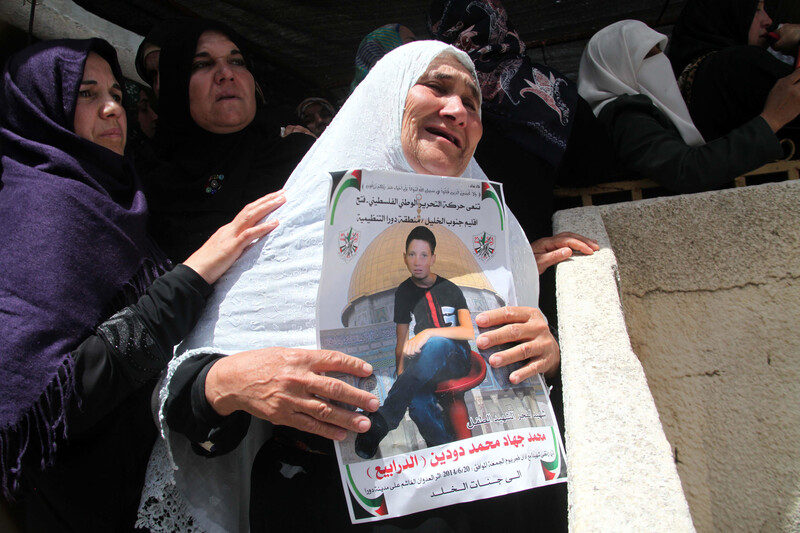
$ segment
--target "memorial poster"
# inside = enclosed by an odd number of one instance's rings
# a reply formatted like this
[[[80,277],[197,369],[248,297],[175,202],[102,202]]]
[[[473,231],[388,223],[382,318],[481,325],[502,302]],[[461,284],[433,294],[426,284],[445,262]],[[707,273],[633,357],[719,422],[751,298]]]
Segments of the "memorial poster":
[[[385,436],[378,432],[372,442],[353,433],[335,446],[352,523],[378,520],[566,481],[563,446],[544,380],[540,375],[513,386],[507,378],[516,366],[494,369],[486,363],[493,350],[478,350],[473,339],[481,334],[473,319],[483,311],[516,303],[513,278],[509,264],[509,224],[501,184],[468,179],[438,177],[396,172],[352,170],[332,173],[333,183],[325,223],[323,270],[317,308],[319,346],[362,358],[373,366],[374,374],[362,379],[349,375],[336,376],[377,396],[381,402],[381,425],[386,426]]]

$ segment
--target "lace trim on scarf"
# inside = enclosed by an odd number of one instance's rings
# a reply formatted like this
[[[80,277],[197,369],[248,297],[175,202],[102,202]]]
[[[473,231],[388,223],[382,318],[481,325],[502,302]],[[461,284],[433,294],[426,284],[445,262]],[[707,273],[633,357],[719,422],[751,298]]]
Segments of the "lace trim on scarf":
[[[159,391],[157,405],[154,406],[161,436],[155,443],[148,466],[137,516],[136,527],[147,529],[152,533],[172,533],[178,531],[189,533],[213,531],[213,524],[199,524],[202,520],[188,503],[177,486],[174,473],[178,468],[169,445],[170,433],[166,420],[165,405],[169,395],[169,388],[165,384],[170,383],[178,367],[185,361],[193,357],[209,353],[219,353],[219,350],[197,349],[188,352],[170,361],[167,371],[155,389]]]

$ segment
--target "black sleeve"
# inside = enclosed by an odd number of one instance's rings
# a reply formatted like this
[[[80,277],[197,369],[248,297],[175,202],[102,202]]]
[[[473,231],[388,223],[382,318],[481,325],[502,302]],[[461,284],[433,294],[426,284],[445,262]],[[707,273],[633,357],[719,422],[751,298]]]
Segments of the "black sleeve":
[[[73,352],[76,399],[69,407],[69,431],[71,436],[80,436],[139,387],[157,377],[172,357],[174,347],[194,326],[212,289],[193,269],[179,264],[174,270],[159,277],[136,303],[123,309],[98,327],[95,334],[87,339]]]
[[[209,369],[224,355],[216,354],[205,354],[188,359],[182,363],[174,373],[169,385],[169,393],[165,406],[165,411],[167,423],[171,430],[184,434],[191,442],[195,452],[201,455],[212,456],[224,454],[235,448],[248,432],[251,416],[243,411],[237,411],[228,416],[222,416],[216,413],[207,401],[205,394],[205,382]]]
[[[601,110],[599,118],[609,129],[616,151],[625,167],[641,177],[651,179],[670,190],[682,193],[700,192],[715,189],[730,182],[736,177],[782,157],[782,150],[777,138],[766,122],[759,115],[724,136],[700,146],[687,145],[665,115],[658,110],[645,95],[621,96]]]

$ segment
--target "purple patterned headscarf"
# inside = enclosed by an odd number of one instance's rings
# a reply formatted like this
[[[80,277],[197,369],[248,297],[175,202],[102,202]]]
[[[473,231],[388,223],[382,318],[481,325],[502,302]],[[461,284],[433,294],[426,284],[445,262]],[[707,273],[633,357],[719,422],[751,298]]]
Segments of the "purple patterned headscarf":
[[[434,38],[452,45],[468,53],[475,65],[483,97],[484,120],[492,121],[514,141],[556,166],[560,161],[566,148],[578,99],[577,86],[558,72],[543,65],[533,63],[525,54],[525,45],[507,18],[506,12],[499,0],[434,0],[430,10],[428,24]]]
[[[146,206],[144,196],[126,158],[76,135],[73,130],[77,96],[88,52],[95,51],[109,63],[117,80],[123,80],[114,49],[104,40],[92,39],[46,41],[22,50],[8,60],[0,88],[0,268],[0,384],[0,484],[7,495],[16,487],[24,454],[29,453],[42,457],[42,467],[52,461],[58,440],[66,435],[65,409],[75,388],[71,352],[93,333],[94,328],[132,297],[137,297],[168,265],[146,234]]]

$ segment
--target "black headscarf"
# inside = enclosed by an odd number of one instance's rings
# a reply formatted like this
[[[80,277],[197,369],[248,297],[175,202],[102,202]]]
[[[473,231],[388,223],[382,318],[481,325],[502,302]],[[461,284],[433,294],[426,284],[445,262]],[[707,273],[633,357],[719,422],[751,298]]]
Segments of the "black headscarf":
[[[674,27],[667,52],[677,78],[689,63],[703,54],[729,47],[748,44],[748,34],[759,0],[689,0],[685,5]]]
[[[483,97],[483,119],[495,123],[512,140],[556,167],[564,154],[570,134],[578,98],[577,86],[558,72],[545,66],[533,63],[525,54],[525,45],[508,20],[505,10],[498,0],[434,0],[430,10],[428,25],[434,38],[448,43],[468,53],[472,59],[477,71]]]
[[[0,246],[0,337],[3,341],[0,357],[0,462],[3,490],[13,489],[18,482],[23,456],[28,452],[43,457],[43,465],[53,459],[59,435],[66,436],[65,408],[75,389],[71,352],[92,333],[95,327],[124,305],[129,297],[137,298],[168,264],[147,235],[145,198],[126,158],[77,135],[73,132],[77,97],[88,53],[96,52],[109,63],[116,80],[123,80],[114,49],[105,40],[47,40],[10,57],[3,75],[0,103]],[[30,450],[38,440],[42,449]]]
[[[269,128],[260,106],[253,122],[238,132],[226,134],[214,134],[200,127],[191,118],[189,104],[189,81],[192,73],[191,68],[199,37],[206,31],[216,31],[225,35],[236,44],[250,69],[251,61],[244,39],[224,24],[209,20],[189,20],[175,26],[169,40],[161,49],[160,68],[159,121],[155,140],[163,165],[145,175],[146,190],[151,213],[151,233],[173,261],[183,261],[198,248],[221,226],[229,222],[248,203],[270,192],[278,190],[313,142],[313,137],[296,134],[281,140],[278,128]]]
[[[145,53],[149,53],[159,49],[168,42],[171,36],[171,32],[178,21],[172,20],[165,20],[156,24],[147,35],[138,48],[134,63],[137,72],[143,80],[152,86],[153,81],[147,71]]]

